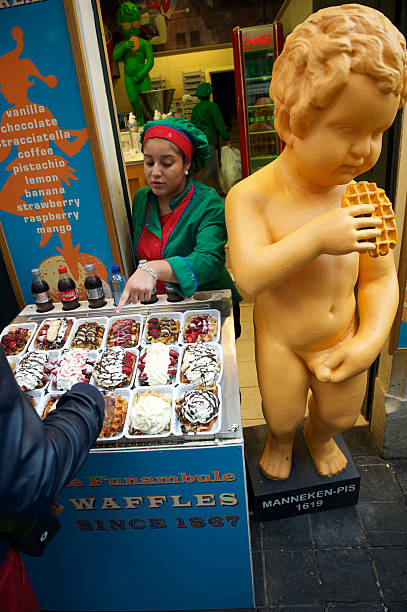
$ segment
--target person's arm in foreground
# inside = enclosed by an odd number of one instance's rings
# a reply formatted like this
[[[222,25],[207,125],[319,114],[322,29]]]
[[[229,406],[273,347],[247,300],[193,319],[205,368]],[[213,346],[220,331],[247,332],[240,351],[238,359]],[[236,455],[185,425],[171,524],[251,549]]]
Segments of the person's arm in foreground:
[[[48,506],[66,483],[74,476],[85,460],[102,427],[104,418],[104,403],[102,395],[96,388],[82,383],[76,385],[59,400],[57,409],[51,412],[44,421],[40,419],[35,410],[18,386],[2,349],[0,349],[0,429],[2,433],[2,442],[0,446],[0,515],[23,519],[33,517]]]

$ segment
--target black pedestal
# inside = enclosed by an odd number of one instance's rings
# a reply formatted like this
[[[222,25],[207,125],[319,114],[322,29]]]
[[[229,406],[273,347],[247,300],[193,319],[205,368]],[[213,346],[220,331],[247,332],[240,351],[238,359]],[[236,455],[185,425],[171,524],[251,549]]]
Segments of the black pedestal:
[[[358,500],[360,481],[360,476],[347,447],[341,435],[335,437],[336,442],[348,460],[347,468],[338,474],[328,477],[321,477],[317,473],[302,432],[298,432],[294,443],[292,467],[290,476],[287,480],[281,481],[270,480],[262,474],[259,468],[259,463],[265,444],[268,429],[266,425],[261,425],[244,428],[244,443],[249,493],[249,504],[257,521],[265,521],[297,515],[337,508],[356,504]]]

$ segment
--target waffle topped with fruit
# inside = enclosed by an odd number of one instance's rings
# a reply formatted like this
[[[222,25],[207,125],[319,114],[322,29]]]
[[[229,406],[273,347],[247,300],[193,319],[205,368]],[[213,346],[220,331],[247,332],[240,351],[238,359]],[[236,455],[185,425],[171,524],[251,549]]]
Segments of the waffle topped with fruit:
[[[76,348],[75,349],[63,350],[61,355],[57,363],[57,367],[53,375],[52,382],[55,388],[61,391],[68,391],[75,383],[82,382],[89,383],[91,375],[95,362],[95,358],[90,357],[86,350]]]
[[[152,343],[157,342],[161,342],[165,344],[172,344],[177,342],[180,329],[180,321],[167,317],[162,317],[161,319],[154,317],[147,321],[146,334],[146,340]]]
[[[139,338],[140,330],[140,323],[133,319],[127,318],[129,319],[122,319],[114,322],[109,330],[107,341],[107,346],[120,346],[124,348],[131,348],[136,346]]]
[[[208,314],[195,314],[195,315],[187,317],[184,328],[183,339],[185,343],[206,342],[210,342],[216,339],[218,331],[218,323],[215,317]]]
[[[136,359],[136,355],[128,351],[121,347],[109,347],[100,354],[95,364],[93,372],[93,378],[98,387],[105,389],[114,389],[126,386],[130,384],[133,375]]]
[[[122,432],[123,430],[127,412],[128,404],[127,400],[119,394],[110,394],[104,396],[105,404],[105,416],[102,430],[99,435],[99,438],[108,438]]]
[[[72,344],[73,347],[80,348],[87,350],[95,350],[99,348],[102,342],[105,329],[105,325],[101,325],[94,321],[89,321],[80,324],[75,334]]]
[[[21,352],[26,346],[29,340],[32,332],[28,329],[20,327],[12,327],[1,339],[0,343],[4,351],[7,356],[15,355]]]
[[[49,381],[56,366],[56,361],[51,361],[47,354],[35,351],[31,351],[24,356],[16,367],[15,374],[16,380],[20,387],[24,391],[28,391],[44,387]]]
[[[62,318],[60,319],[48,319],[43,322],[35,338],[34,343],[35,348],[39,350],[58,350],[62,348],[66,342],[69,334],[73,325],[73,319]]]
[[[164,343],[157,343],[146,347],[141,354],[138,365],[139,374],[138,378],[140,385],[158,386],[165,385],[174,381],[176,375],[179,352]]]

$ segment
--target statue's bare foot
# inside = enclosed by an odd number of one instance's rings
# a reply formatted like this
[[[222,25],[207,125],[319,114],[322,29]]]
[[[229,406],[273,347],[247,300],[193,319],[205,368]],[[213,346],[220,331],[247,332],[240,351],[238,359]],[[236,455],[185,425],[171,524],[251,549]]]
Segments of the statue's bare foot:
[[[269,431],[263,454],[260,460],[260,470],[267,478],[275,480],[284,480],[288,478],[291,470],[292,452],[293,442],[282,442],[277,440],[271,436],[271,432]]]
[[[317,471],[320,476],[331,476],[340,472],[346,468],[347,460],[335,442],[332,438],[325,442],[321,442],[313,431],[308,418],[304,427],[304,436]]]

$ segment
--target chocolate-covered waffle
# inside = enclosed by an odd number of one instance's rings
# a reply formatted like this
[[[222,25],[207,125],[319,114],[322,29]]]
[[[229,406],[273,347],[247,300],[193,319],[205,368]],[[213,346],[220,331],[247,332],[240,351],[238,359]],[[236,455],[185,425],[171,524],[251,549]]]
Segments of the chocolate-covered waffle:
[[[121,394],[109,394],[104,396],[105,404],[105,416],[102,430],[99,435],[100,438],[109,438],[123,431],[128,405],[127,401]]]
[[[204,343],[192,344],[185,347],[181,367],[181,383],[211,386],[214,383],[220,372],[221,365],[214,346],[208,345]]]
[[[219,414],[220,402],[217,393],[217,388],[214,384],[211,388],[199,387],[185,391],[184,395],[176,400],[176,409],[183,433],[194,432],[203,432],[210,431],[217,419]]]
[[[346,207],[361,204],[372,204],[375,208],[374,212],[369,216],[379,217],[382,221],[381,231],[380,235],[370,240],[375,245],[375,249],[367,251],[373,257],[387,255],[390,249],[393,249],[397,243],[397,229],[391,203],[383,188],[378,188],[376,184],[365,181],[360,181],[348,185],[345,193],[342,197],[341,206]]]
[[[171,344],[177,342],[180,328],[180,321],[165,316],[161,318],[153,317],[147,321],[146,332],[146,338],[148,342],[161,342],[165,344]]]
[[[98,387],[105,389],[114,389],[126,386],[130,384],[133,374],[136,360],[136,356],[133,352],[127,351],[121,347],[109,347],[100,354],[95,364],[93,372],[93,378]]]
[[[136,346],[139,338],[140,330],[140,323],[133,319],[127,318],[115,321],[109,329],[107,341],[107,346],[120,346],[124,348],[131,348]]]
[[[102,342],[105,329],[105,326],[93,321],[87,321],[79,325],[72,342],[72,347],[81,348],[87,350],[95,350],[99,348]]]
[[[73,319],[69,319],[65,317],[65,318],[48,319],[43,322],[34,340],[34,345],[37,350],[58,350],[63,347],[67,340],[73,324]]]
[[[0,343],[4,351],[7,356],[15,355],[19,353],[24,349],[28,342],[30,338],[31,334],[31,330],[21,327],[12,327],[1,337]]]

